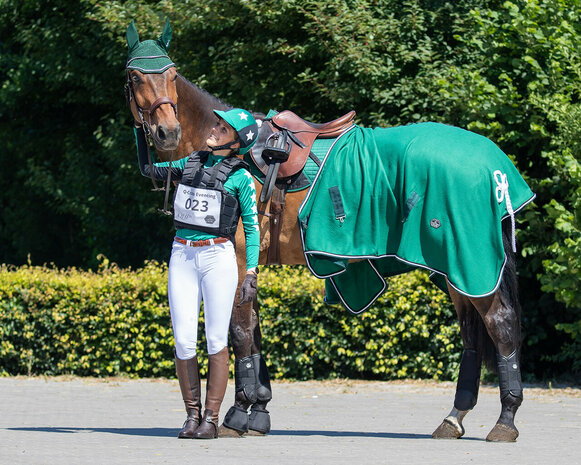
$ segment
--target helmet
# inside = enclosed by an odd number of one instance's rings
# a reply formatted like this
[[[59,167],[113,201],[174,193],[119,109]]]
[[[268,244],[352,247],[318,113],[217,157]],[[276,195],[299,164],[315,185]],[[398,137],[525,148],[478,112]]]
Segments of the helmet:
[[[243,109],[236,108],[226,111],[214,110],[214,113],[220,118],[230,125],[236,132],[238,136],[238,140],[236,142],[240,141],[240,147],[238,151],[241,154],[246,154],[257,140],[258,132],[258,125],[251,113]]]

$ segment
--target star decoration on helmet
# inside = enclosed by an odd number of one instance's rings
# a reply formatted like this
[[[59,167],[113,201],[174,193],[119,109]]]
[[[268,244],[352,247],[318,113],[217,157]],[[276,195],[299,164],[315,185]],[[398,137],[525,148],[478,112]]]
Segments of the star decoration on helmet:
[[[247,119],[248,115],[246,113],[242,112],[241,112],[237,115],[239,116],[241,120],[247,121]]]
[[[255,134],[251,131],[249,131],[246,135],[247,141],[252,141],[254,137]]]

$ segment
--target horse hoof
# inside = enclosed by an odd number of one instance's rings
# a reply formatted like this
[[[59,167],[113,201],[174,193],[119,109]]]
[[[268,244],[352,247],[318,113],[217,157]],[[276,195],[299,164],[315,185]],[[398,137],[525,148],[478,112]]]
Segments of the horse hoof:
[[[249,436],[265,436],[266,434],[262,432],[250,429],[249,430],[247,434]]]
[[[520,433],[516,429],[501,423],[497,423],[487,436],[486,441],[491,442],[515,442]]]
[[[221,438],[238,438],[243,437],[245,433],[237,431],[238,430],[232,429],[227,427],[222,424],[219,428],[218,431],[218,437]]]
[[[463,436],[464,432],[463,427],[457,428],[459,427],[447,419],[446,418],[432,434],[432,438],[437,439],[457,439]]]

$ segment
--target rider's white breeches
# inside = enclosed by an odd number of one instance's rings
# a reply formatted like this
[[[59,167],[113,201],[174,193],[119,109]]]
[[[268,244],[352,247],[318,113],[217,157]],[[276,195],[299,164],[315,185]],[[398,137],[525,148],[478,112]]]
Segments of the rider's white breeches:
[[[185,360],[193,358],[196,354],[199,316],[201,300],[203,301],[208,354],[215,354],[228,345],[228,332],[234,298],[238,281],[238,273],[234,248],[231,241],[219,244],[200,247],[192,247],[174,241],[169,265],[168,288],[168,297],[175,341],[176,355],[179,359]]]

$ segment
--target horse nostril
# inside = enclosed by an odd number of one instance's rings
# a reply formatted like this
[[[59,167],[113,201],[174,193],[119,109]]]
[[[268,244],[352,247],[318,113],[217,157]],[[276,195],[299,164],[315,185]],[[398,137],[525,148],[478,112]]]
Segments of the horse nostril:
[[[164,129],[163,126],[159,126],[157,131],[157,135],[159,140],[166,140],[167,137]]]

